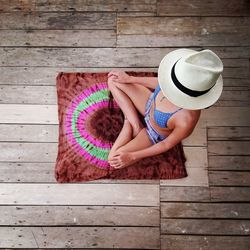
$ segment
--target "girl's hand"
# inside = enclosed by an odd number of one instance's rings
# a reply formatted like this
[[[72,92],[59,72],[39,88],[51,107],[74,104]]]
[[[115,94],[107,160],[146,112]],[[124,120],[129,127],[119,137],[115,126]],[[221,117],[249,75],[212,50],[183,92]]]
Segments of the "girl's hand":
[[[119,169],[127,166],[132,164],[137,161],[132,153],[133,152],[120,152],[116,154],[112,157],[112,159],[108,161],[111,166],[116,169]]]
[[[122,83],[130,83],[131,76],[129,75],[125,72],[121,70],[113,70],[108,73],[108,78],[112,77],[112,78],[115,82]]]

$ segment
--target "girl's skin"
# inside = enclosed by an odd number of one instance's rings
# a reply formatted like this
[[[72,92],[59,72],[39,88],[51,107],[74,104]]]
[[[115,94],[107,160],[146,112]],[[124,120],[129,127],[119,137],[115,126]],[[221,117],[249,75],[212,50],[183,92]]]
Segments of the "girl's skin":
[[[123,71],[119,70],[112,70],[108,75],[108,86],[115,100],[119,105],[124,114],[125,118],[123,127],[112,147],[108,157],[108,161],[111,166],[116,169],[128,166],[138,161],[143,158],[160,154],[170,149],[185,138],[191,134],[200,117],[201,110],[192,110],[182,109],[174,115],[168,120],[166,128],[162,128],[153,120],[154,101],[150,110],[150,121],[154,129],[168,138],[155,144],[151,142],[145,128],[141,122],[138,115],[138,110],[144,117],[146,104],[152,92],[149,88],[154,90],[158,84],[158,77],[138,77],[130,76]],[[166,97],[162,99],[163,95],[162,91],[160,91],[155,100],[157,109],[163,112],[172,112],[179,108],[179,107],[170,102]]]

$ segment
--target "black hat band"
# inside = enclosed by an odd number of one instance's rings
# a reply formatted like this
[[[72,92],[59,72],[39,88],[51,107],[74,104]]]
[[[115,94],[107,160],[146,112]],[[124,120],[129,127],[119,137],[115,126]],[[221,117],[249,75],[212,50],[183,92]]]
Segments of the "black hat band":
[[[173,66],[171,72],[171,77],[173,82],[178,89],[184,93],[188,95],[193,97],[197,97],[202,95],[208,92],[214,85],[210,88],[204,91],[202,91],[192,90],[186,87],[179,82],[176,76],[175,71],[175,67],[176,63],[181,59],[178,59]]]

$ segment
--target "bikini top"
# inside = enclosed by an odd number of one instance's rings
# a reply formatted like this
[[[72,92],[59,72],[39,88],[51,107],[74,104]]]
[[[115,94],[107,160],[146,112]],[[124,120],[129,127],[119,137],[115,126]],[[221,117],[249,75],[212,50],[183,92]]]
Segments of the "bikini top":
[[[153,114],[155,122],[161,127],[166,128],[167,126],[167,122],[170,118],[173,115],[177,112],[183,108],[180,108],[173,112],[163,112],[159,110],[158,111],[155,107],[154,112],[154,114]],[[155,103],[155,99],[160,90],[161,90],[159,84],[158,85],[154,92],[154,106],[156,107]]]

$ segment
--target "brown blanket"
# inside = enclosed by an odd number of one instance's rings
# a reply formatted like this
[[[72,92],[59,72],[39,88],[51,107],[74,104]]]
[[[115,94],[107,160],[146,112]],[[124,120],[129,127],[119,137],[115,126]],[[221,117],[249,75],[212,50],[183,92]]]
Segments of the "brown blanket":
[[[113,98],[107,86],[108,72],[96,73],[66,73],[60,72],[56,78],[59,126],[59,136],[58,153],[55,168],[55,177],[58,182],[80,182],[101,179],[172,179],[186,177],[187,175],[186,169],[184,164],[186,160],[183,149],[181,142],[170,150],[157,156],[147,157],[129,166],[119,169],[113,169],[109,164],[107,160],[108,154],[112,145],[118,136],[123,126],[124,116],[120,108]],[[157,76],[156,72],[137,72],[131,71],[127,74],[135,76]],[[146,126],[142,115],[138,112],[139,116],[145,127]]]

